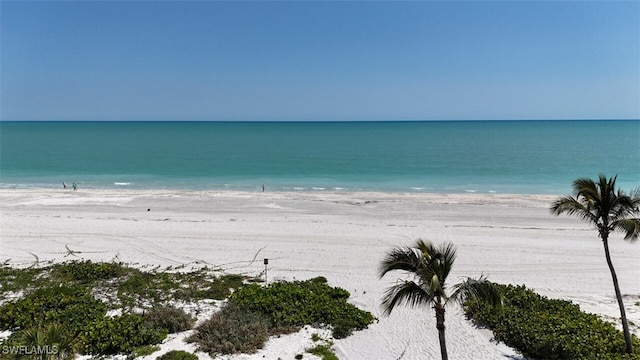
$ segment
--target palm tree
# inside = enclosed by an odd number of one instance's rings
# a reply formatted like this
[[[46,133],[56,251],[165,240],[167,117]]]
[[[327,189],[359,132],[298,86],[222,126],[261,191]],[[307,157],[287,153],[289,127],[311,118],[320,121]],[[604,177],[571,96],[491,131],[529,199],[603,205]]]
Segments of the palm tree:
[[[439,247],[419,239],[414,247],[396,248],[387,253],[380,266],[380,279],[389,272],[395,270],[401,270],[412,276],[414,281],[401,280],[395,285],[390,287],[385,293],[382,304],[385,315],[389,315],[397,304],[407,304],[411,306],[425,305],[434,307],[436,318],[436,327],[438,331],[442,360],[448,360],[446,347],[445,332],[445,306],[451,302],[463,303],[466,299],[485,299],[498,306],[502,301],[502,296],[497,286],[482,277],[478,279],[466,278],[463,282],[453,285],[451,294],[448,294],[446,281],[456,257],[456,250],[454,244],[446,243]]]
[[[18,340],[20,345],[24,346],[28,349],[27,353],[21,354],[14,354],[13,358],[16,360],[69,360],[74,358],[79,349],[81,344],[77,335],[72,335],[65,326],[57,323],[53,323],[40,328],[28,328],[18,333]]]
[[[564,213],[581,218],[595,226],[603,243],[606,261],[612,276],[616,297],[620,310],[623,329],[626,345],[626,353],[633,354],[632,342],[624,306],[615,270],[611,259],[608,242],[610,234],[615,231],[624,231],[626,240],[635,241],[640,233],[640,219],[631,217],[640,213],[640,189],[634,191],[631,196],[627,195],[621,190],[616,188],[617,175],[609,179],[604,175],[600,173],[598,183],[588,178],[577,179],[573,183],[574,196],[561,197],[552,204],[551,211],[555,216]]]

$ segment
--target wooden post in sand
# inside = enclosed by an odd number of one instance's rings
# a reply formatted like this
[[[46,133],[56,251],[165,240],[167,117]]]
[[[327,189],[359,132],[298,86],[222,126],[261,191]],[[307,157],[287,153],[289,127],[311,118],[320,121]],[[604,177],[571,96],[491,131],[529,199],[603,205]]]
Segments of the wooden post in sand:
[[[266,258],[264,259],[265,271],[264,270],[265,278],[265,285],[269,284],[268,283],[267,273],[268,263],[268,259]]]

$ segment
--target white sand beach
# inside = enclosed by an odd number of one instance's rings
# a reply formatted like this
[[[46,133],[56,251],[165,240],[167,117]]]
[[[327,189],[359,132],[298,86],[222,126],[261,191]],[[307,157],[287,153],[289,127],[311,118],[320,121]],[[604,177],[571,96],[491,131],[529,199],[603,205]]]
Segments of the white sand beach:
[[[416,194],[313,192],[251,192],[147,190],[102,190],[2,189],[0,193],[0,260],[27,267],[35,261],[85,259],[100,261],[119,260],[136,266],[151,265],[209,264],[230,273],[257,275],[264,271],[263,258],[269,258],[268,281],[302,279],[325,275],[330,285],[343,287],[351,293],[351,302],[375,315],[380,321],[346,339],[334,341],[339,359],[426,359],[439,357],[438,337],[431,308],[399,308],[389,316],[383,316],[380,306],[383,291],[397,279],[393,273],[380,280],[377,275],[378,266],[385,253],[394,246],[412,245],[418,237],[437,242],[450,241],[457,246],[459,254],[451,278],[485,275],[494,282],[525,285],[546,296],[574,301],[585,310],[613,319],[619,314],[602,246],[594,230],[578,219],[552,216],[547,208],[557,196],[481,194]],[[514,350],[491,341],[491,332],[477,328],[465,318],[460,309],[448,308],[446,321],[448,349],[451,359],[493,359],[520,358]],[[611,253],[625,299],[629,320],[636,324],[632,329],[639,334],[640,314],[640,244],[631,244],[616,234],[611,241]],[[268,342],[266,348],[255,354],[226,357],[230,359],[290,359],[310,345],[310,335],[304,331]],[[194,349],[180,340],[184,336],[171,338],[162,348]],[[200,359],[209,359],[208,354],[198,353]]]

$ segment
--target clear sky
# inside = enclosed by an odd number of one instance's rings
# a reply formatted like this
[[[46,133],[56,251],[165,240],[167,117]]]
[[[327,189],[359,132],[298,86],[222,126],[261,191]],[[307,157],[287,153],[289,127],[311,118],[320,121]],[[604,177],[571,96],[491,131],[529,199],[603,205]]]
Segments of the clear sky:
[[[478,119],[640,119],[640,1],[504,1],[492,2],[376,1],[230,2],[208,1],[0,1],[0,120],[421,120]]]

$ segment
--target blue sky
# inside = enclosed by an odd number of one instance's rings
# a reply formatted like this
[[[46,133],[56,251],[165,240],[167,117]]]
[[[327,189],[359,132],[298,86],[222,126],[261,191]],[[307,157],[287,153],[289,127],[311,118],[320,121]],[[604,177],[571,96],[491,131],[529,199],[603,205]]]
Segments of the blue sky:
[[[233,2],[201,1],[0,1],[0,120],[423,120],[478,119],[640,119],[640,1],[559,1],[437,2],[431,1]]]

